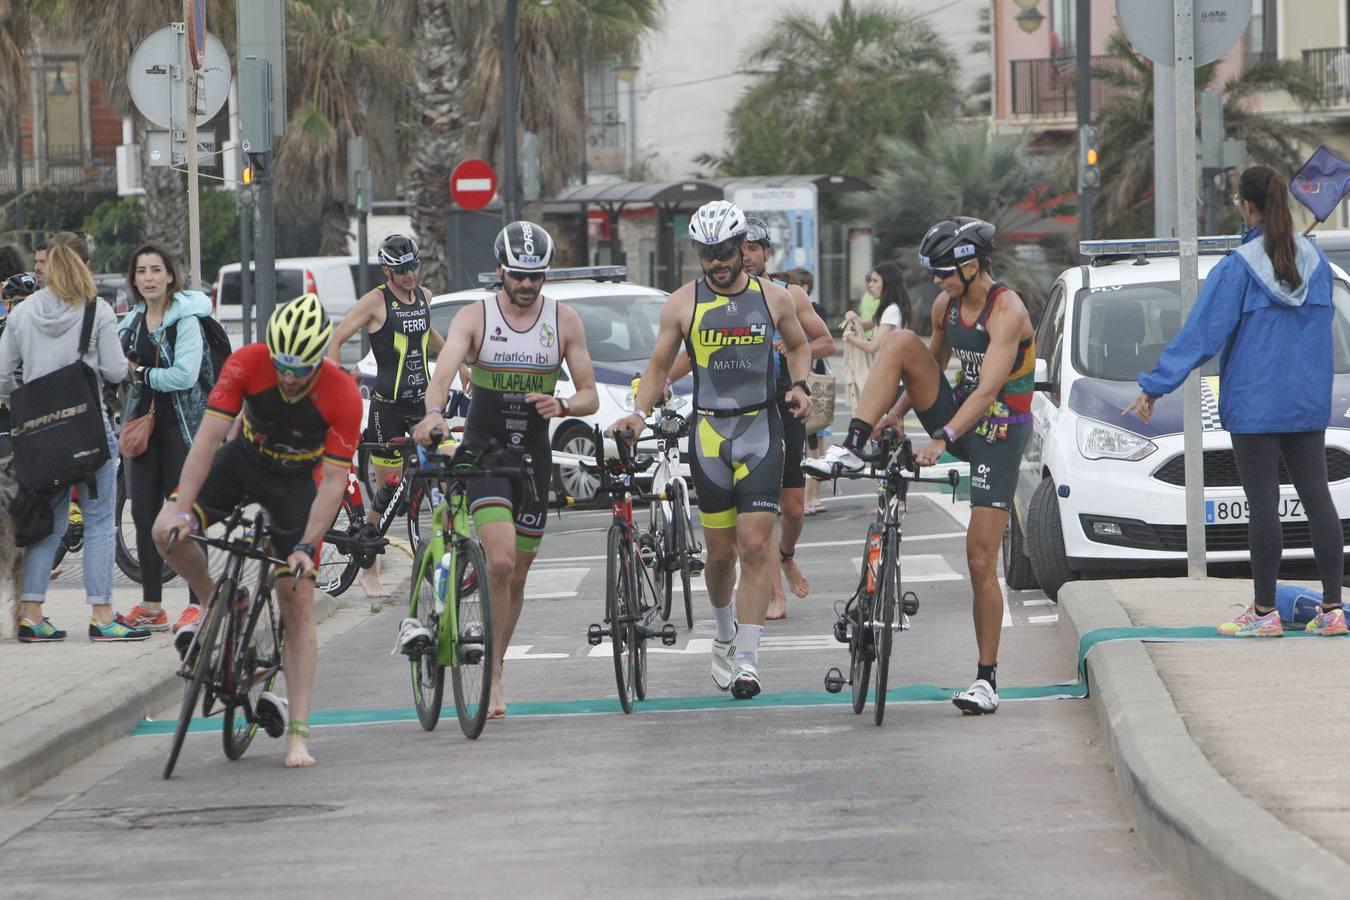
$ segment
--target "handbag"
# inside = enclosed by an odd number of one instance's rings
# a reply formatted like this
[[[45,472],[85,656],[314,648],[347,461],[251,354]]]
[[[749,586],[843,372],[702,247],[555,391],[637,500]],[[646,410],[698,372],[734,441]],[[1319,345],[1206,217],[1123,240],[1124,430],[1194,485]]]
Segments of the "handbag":
[[[93,484],[93,476],[111,457],[106,435],[98,376],[83,359],[88,350],[92,335],[96,300],[86,302],[77,358],[74,362],[20,385],[10,397],[15,474],[19,485],[38,497],[50,497],[73,485],[84,483]]]
[[[119,450],[123,456],[137,457],[143,454],[146,450],[155,425],[156,399],[153,394],[150,406],[146,413],[126,421],[123,425],[119,441]],[[158,367],[161,347],[157,344],[154,367]],[[149,390],[148,381],[145,387]]]
[[[831,374],[823,374],[812,371],[807,377],[813,407],[811,415],[805,420],[805,430],[807,435],[813,435],[830,426],[834,420],[836,393],[836,378]]]

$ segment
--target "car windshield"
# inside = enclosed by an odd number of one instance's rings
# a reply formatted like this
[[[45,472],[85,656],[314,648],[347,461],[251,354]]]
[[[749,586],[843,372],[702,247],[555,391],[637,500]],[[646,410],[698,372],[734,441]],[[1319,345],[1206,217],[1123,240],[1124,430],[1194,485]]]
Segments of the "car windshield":
[[[1095,289],[1079,294],[1073,352],[1077,369],[1086,376],[1119,381],[1134,381],[1140,373],[1153,369],[1166,345],[1181,328],[1179,284],[1173,283],[1149,283]],[[1344,282],[1335,281],[1333,291],[1333,302],[1336,312],[1333,323],[1333,354],[1335,371],[1341,374],[1350,373],[1350,290]],[[1218,374],[1217,355],[1197,370],[1203,375]]]
[[[274,269],[275,295],[278,302],[284,303],[304,293],[304,283],[303,272],[297,269]],[[223,306],[241,306],[240,271],[223,272],[218,303]]]
[[[599,363],[620,363],[650,359],[659,327],[660,314],[665,297],[657,295],[625,295],[567,299],[562,301],[577,312],[581,319],[592,361]],[[466,299],[437,303],[431,311],[432,325],[443,336],[455,314],[467,304],[475,301]]]

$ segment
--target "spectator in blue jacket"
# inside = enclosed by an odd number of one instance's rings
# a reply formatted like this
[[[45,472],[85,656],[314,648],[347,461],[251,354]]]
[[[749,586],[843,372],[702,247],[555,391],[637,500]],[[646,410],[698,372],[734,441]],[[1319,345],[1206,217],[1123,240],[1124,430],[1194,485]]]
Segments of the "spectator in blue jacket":
[[[1282,457],[1309,521],[1317,567],[1323,586],[1322,611],[1306,628],[1322,636],[1348,633],[1341,603],[1343,543],[1340,521],[1329,491],[1325,455],[1325,430],[1329,426],[1333,375],[1332,334],[1332,274],[1328,262],[1313,242],[1294,233],[1287,181],[1270,168],[1258,165],[1243,172],[1235,201],[1249,230],[1241,247],[1214,266],[1180,333],[1167,345],[1154,369],[1138,378],[1143,393],[1125,410],[1148,422],[1157,398],[1179,388],[1191,371],[1220,353],[1219,409],[1223,426],[1230,434],[1243,489],[1249,505],[1249,542],[1254,581],[1254,603],[1234,620],[1219,626],[1220,633],[1269,638],[1284,634],[1274,594],[1284,541],[1278,511],[1280,492],[1279,464]]]

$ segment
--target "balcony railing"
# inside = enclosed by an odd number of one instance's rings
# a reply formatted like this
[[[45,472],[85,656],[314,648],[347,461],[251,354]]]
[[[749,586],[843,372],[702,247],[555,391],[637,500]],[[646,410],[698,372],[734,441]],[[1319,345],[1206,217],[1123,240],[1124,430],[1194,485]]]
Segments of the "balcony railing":
[[[1350,106],[1350,49],[1345,46],[1303,50],[1303,60],[1312,77],[1319,86],[1322,103],[1327,106],[1338,107]]]
[[[27,155],[24,160],[24,190],[52,187],[72,188],[89,191],[111,190],[116,188],[117,179],[114,147],[100,147],[88,152],[79,146],[49,145],[45,156],[39,159]],[[13,159],[0,163],[0,194],[13,193],[15,186]]]
[[[1075,57],[1011,60],[1011,115],[1040,118],[1072,117],[1076,113],[1077,93],[1077,65]],[[1092,109],[1098,109],[1113,96],[1123,93],[1123,89],[1109,83],[1099,76],[1099,72],[1121,70],[1122,61],[1112,56],[1093,56],[1090,61],[1093,72],[1091,98]]]

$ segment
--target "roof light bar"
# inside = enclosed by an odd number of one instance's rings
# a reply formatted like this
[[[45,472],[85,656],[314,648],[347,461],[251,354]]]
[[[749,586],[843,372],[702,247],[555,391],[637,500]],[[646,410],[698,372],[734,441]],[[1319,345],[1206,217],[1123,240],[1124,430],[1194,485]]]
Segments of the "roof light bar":
[[[556,268],[549,269],[546,280],[551,282],[584,280],[607,281],[622,281],[626,276],[626,266],[618,265],[605,266]],[[483,285],[499,284],[501,280],[495,272],[487,272],[478,274],[478,282]]]
[[[1100,240],[1079,242],[1079,253],[1090,261],[1104,257],[1123,258],[1135,257],[1142,259],[1154,257],[1174,257],[1180,255],[1180,241],[1174,238],[1154,238],[1150,239]],[[1240,235],[1198,237],[1198,253],[1202,255],[1225,254],[1238,248],[1243,243]]]

